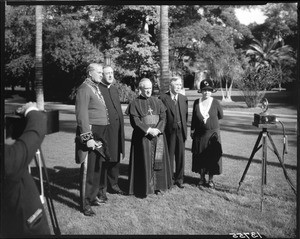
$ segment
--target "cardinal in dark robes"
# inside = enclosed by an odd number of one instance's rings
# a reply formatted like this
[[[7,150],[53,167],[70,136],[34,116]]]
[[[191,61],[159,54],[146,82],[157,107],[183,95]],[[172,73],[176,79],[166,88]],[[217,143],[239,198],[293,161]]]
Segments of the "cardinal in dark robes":
[[[140,95],[130,103],[125,113],[130,116],[130,122],[133,128],[130,154],[129,169],[129,195],[133,194],[138,197],[145,197],[149,194],[160,193],[170,188],[172,184],[172,173],[164,130],[166,122],[166,108],[160,99],[151,96],[152,92],[152,83],[148,78],[144,78],[139,82]]]

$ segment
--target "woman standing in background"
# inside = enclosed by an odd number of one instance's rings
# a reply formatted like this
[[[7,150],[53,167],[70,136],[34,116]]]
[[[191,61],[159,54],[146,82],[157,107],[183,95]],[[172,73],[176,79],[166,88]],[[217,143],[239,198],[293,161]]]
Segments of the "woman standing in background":
[[[199,93],[202,92],[202,97],[194,101],[193,109],[191,127],[191,138],[193,139],[192,148],[192,171],[200,174],[199,186],[207,186],[211,188],[215,187],[213,180],[213,175],[218,175],[222,173],[222,148],[220,138],[220,134],[219,119],[223,119],[223,111],[219,101],[215,99],[211,96],[213,92],[216,92],[211,79],[206,78],[205,80],[201,81]],[[208,183],[206,181],[205,174],[209,174]]]

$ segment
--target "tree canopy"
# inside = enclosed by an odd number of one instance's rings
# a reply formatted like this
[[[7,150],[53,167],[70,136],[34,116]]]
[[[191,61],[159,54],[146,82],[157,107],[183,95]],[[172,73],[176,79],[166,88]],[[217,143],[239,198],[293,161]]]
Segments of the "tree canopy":
[[[160,53],[159,49],[160,41],[160,6],[140,5],[45,5],[43,15],[43,58],[45,86],[49,96],[53,93],[66,97],[76,85],[80,83],[85,76],[84,68],[91,62],[104,62],[104,55],[109,53],[115,72],[116,79],[135,88],[139,79],[146,77],[155,80],[160,77]],[[266,5],[264,11],[267,18],[264,24],[252,24],[248,27],[240,23],[233,12],[237,6],[227,5],[170,5],[168,10],[169,38],[169,65],[171,72],[181,73],[185,77],[192,75],[196,77],[198,71],[206,70],[219,86],[232,87],[233,81],[240,79],[247,60],[246,55],[247,50],[253,49],[253,38],[260,42],[273,40],[280,37],[282,45],[281,50],[276,47],[276,57],[282,59],[280,67],[288,72],[293,72],[293,68],[287,64],[288,60],[282,55],[285,50],[295,55],[297,48],[297,6],[293,3],[272,3]],[[28,84],[34,77],[34,41],[35,35],[34,6],[13,6],[7,5],[5,11],[5,79],[7,85]],[[290,74],[290,80],[295,76]],[[60,86],[58,91],[56,85]]]

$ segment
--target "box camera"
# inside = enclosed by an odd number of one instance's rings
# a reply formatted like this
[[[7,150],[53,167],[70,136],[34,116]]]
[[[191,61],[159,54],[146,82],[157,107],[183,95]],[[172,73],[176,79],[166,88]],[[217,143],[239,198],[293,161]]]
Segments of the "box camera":
[[[264,97],[261,101],[261,107],[263,111],[259,114],[254,113],[254,120],[253,125],[258,127],[263,126],[263,127],[267,125],[271,126],[272,124],[275,125],[277,120],[275,115],[271,115],[267,113],[268,109],[268,104],[269,106],[268,100],[265,98]]]
[[[254,114],[254,123],[255,125],[264,124],[276,124],[276,117],[275,115],[261,114]]]
[[[26,118],[15,114],[5,115],[5,118],[6,138],[12,137],[10,138],[14,139],[18,139],[22,134],[25,128],[26,124]],[[44,114],[46,114],[47,125],[47,129],[46,134],[49,134],[54,133],[59,131],[59,111],[57,110],[52,110],[48,111],[43,111]]]

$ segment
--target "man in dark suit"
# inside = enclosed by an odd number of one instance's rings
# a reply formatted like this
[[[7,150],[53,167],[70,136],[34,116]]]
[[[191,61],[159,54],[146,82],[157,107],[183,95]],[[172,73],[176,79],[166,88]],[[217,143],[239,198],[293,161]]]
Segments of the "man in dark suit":
[[[1,217],[1,236],[8,237],[18,237],[38,235],[51,235],[44,208],[41,202],[40,195],[35,182],[34,181],[28,170],[28,166],[34,157],[36,152],[40,147],[46,133],[46,115],[38,110],[35,103],[29,102],[22,107],[19,112],[20,114],[24,114],[26,118],[26,126],[21,136],[13,142],[8,136],[5,142],[4,173],[4,180],[2,181],[3,189],[2,194]],[[10,144],[6,143],[10,140]]]
[[[110,161],[104,163],[106,171],[101,176],[99,194],[99,199],[107,200],[107,196],[106,196],[108,181],[111,189],[112,193],[121,194],[121,195],[126,194],[120,188],[118,184],[119,168],[119,163],[121,158],[124,158],[125,154],[124,147],[125,138],[124,137],[124,121],[123,114],[120,102],[117,88],[112,84],[114,81],[114,76],[112,67],[108,66],[104,66],[103,71],[103,77],[99,85],[99,88],[102,94],[106,104],[109,122],[105,139],[107,141],[108,149],[110,156]]]
[[[160,95],[160,98],[167,108],[167,120],[165,130],[168,146],[169,153],[171,164],[171,169],[174,170],[174,159],[175,161],[174,184],[180,188],[184,188],[183,184],[185,157],[185,141],[187,137],[187,129],[188,107],[188,101],[186,96],[181,94],[182,84],[182,79],[178,76],[171,78],[170,83],[170,91],[167,92]]]

